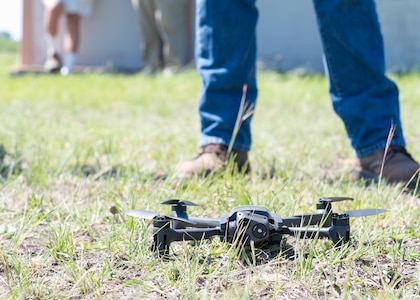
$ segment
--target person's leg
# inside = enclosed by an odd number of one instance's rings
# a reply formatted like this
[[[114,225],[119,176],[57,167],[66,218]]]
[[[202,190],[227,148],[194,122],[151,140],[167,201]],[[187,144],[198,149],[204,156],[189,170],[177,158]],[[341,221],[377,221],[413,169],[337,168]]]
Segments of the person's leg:
[[[44,66],[45,70],[50,72],[54,72],[59,70],[61,66],[61,60],[56,49],[56,39],[58,31],[58,25],[59,19],[64,9],[63,4],[58,0],[56,1],[44,1],[44,15],[43,19],[45,34],[45,39],[47,48],[46,59]]]
[[[257,95],[256,74],[256,29],[258,13],[254,0],[226,0],[222,1],[204,0],[197,0],[195,52],[197,69],[201,78],[201,88],[198,107],[201,124],[200,146],[211,144],[219,144],[228,145],[233,141],[233,148],[242,151],[249,151],[251,147],[251,122],[252,116],[243,121],[236,138],[232,141],[233,133],[243,94],[244,85],[247,85],[246,103],[248,107],[255,105]]]
[[[327,73],[329,77],[329,87],[333,108],[343,121],[351,144],[359,158],[363,158],[379,151],[383,154],[391,128],[393,129],[393,136],[390,144],[403,149],[405,142],[400,118],[398,88],[385,74],[385,65],[383,41],[374,1],[370,0],[313,0],[318,20],[318,24],[323,44]],[[411,176],[418,165],[408,157],[407,162],[403,167],[407,172],[398,176],[406,178]],[[392,180],[398,168],[393,166],[392,170],[388,167],[388,176],[384,170],[384,176]]]
[[[63,12],[64,8],[62,4],[59,0],[55,1],[50,1],[45,3],[44,14],[44,25],[46,32],[50,34],[53,38],[57,35],[58,29],[58,24],[59,18]]]
[[[189,28],[187,15],[187,6],[191,0],[179,0],[175,1],[171,0],[157,0],[156,3],[157,11],[156,20],[163,42],[163,55],[164,67],[176,69],[182,67],[187,63],[189,44],[188,38],[189,34],[188,30]]]
[[[63,50],[64,50],[63,57],[63,66],[61,69],[61,75],[67,75],[72,72],[73,67],[75,62],[77,53],[79,49],[81,34],[81,30],[80,26],[82,17],[87,17],[91,15],[93,7],[93,0],[61,0],[65,9],[66,13],[66,33],[65,31]]]
[[[70,52],[75,53],[78,51],[80,42],[80,16],[77,14],[71,13],[67,13],[66,16],[66,33],[64,39],[64,51],[66,52]]]
[[[67,75],[72,72],[73,67],[75,62],[77,52],[79,48],[80,38],[80,16],[75,13],[66,13],[66,33],[64,37],[64,45],[63,62],[63,66],[61,70],[62,75]]]
[[[219,162],[214,160],[218,157],[223,161],[227,158],[226,152],[229,145],[233,147],[240,170],[247,160],[247,153],[251,147],[251,123],[252,115],[242,121],[236,134],[234,131],[241,105],[245,84],[247,87],[245,101],[245,107],[253,107],[256,102],[257,93],[256,74],[256,28],[258,17],[258,11],[255,4],[255,0],[225,0],[221,1],[207,0],[197,0],[196,5],[196,29],[195,48],[196,64],[201,80],[201,87],[198,106],[201,128],[199,145],[203,148],[203,152],[195,159],[181,164],[175,172],[176,176],[187,176],[204,171],[210,171],[220,166]]]
[[[156,10],[155,4],[155,0],[132,0],[133,6],[138,14],[139,24],[139,28],[141,36],[142,63],[142,67],[153,72],[154,72],[162,68],[163,52],[162,54],[163,42],[156,24],[155,10]]]

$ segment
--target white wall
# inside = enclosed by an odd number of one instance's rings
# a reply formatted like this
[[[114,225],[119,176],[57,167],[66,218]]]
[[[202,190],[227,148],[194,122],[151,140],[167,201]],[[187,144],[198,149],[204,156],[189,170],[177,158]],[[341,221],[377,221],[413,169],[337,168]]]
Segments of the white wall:
[[[420,0],[382,0],[378,2],[378,10],[385,41],[387,64],[388,69],[395,70],[420,70]]]
[[[260,0],[258,4],[260,9],[260,17],[258,30],[259,52],[260,61],[264,64],[287,70],[291,68],[301,67],[318,71],[323,71],[321,45],[312,4],[312,0]],[[377,7],[384,37],[387,69],[395,71],[403,70],[420,69],[420,0],[376,0]]]
[[[258,54],[262,65],[280,68],[286,70],[299,67],[322,72],[321,47],[311,0],[259,0],[260,16],[258,28]],[[112,63],[115,67],[129,70],[138,68],[140,64],[139,35],[135,15],[131,7],[131,0],[96,0],[93,16],[87,19],[83,20],[82,27],[83,32],[80,51],[77,63],[81,65],[103,66]],[[377,0],[378,13],[381,21],[385,43],[387,68],[393,70],[401,70],[420,69],[420,0]],[[34,23],[33,32],[35,36],[42,37],[42,8],[41,1],[36,1],[38,4],[34,12],[34,20],[39,20]],[[44,58],[45,47],[43,38],[34,39],[34,63],[41,64]]]
[[[312,0],[261,0],[258,2],[260,13],[257,36],[258,40],[258,50],[259,62],[264,66],[278,68],[286,70],[299,67],[312,70],[322,70],[322,53],[320,40],[316,25],[315,16],[312,5]]]

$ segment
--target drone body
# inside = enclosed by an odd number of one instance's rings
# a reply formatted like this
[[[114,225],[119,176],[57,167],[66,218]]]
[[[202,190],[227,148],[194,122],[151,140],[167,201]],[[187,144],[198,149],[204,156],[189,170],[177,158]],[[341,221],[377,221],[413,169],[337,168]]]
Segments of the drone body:
[[[350,242],[350,217],[359,217],[379,214],[387,211],[382,209],[365,209],[349,211],[341,214],[332,212],[332,203],[335,202],[354,199],[347,197],[331,197],[319,199],[316,212],[312,214],[305,214],[282,218],[278,215],[270,212],[264,206],[239,206],[232,209],[228,214],[224,214],[219,218],[215,219],[209,218],[190,217],[187,213],[187,206],[197,206],[193,202],[174,199],[166,200],[160,204],[172,205],[172,211],[170,216],[162,216],[156,213],[142,210],[131,210],[123,211],[126,215],[153,220],[153,236],[154,240],[152,249],[160,256],[168,255],[170,244],[175,241],[198,241],[204,239],[209,239],[216,236],[230,243],[237,243],[245,246],[253,243],[258,246],[263,244],[274,245],[279,245],[284,235],[290,235],[308,238],[324,237],[330,239],[337,247]]]

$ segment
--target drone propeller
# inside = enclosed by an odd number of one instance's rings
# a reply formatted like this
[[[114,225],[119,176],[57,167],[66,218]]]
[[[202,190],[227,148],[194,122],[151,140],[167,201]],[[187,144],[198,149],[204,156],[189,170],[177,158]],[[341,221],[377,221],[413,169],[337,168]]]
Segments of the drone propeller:
[[[199,206],[193,202],[187,200],[169,199],[167,200],[161,201],[160,204],[168,205],[185,206]]]
[[[123,213],[129,216],[145,219],[151,220],[160,215],[157,213],[145,210],[124,210]]]
[[[330,203],[335,202],[339,202],[349,200],[353,200],[355,199],[351,197],[347,197],[346,196],[342,197],[324,197],[319,199],[319,202]]]
[[[161,216],[158,214],[154,212],[143,210],[124,210],[123,213],[129,216],[146,219],[150,220],[154,220],[157,217],[161,217],[176,221],[192,226],[196,225],[196,222],[187,219],[181,218],[174,216]]]
[[[366,209],[352,210],[344,212],[344,214],[350,217],[362,217],[376,215],[388,212],[388,210],[375,208],[368,208]]]
[[[295,226],[309,226],[321,224],[324,222],[328,222],[328,214],[301,214],[299,215],[292,216],[283,219],[283,223],[288,227]],[[378,215],[388,211],[384,209],[372,208],[367,209],[352,210],[346,211],[342,214],[337,214],[343,217],[363,217],[367,216]]]

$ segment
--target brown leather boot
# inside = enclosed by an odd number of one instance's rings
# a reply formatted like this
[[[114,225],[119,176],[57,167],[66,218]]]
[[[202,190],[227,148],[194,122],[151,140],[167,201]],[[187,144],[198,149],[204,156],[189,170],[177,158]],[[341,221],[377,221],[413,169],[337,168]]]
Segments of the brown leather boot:
[[[381,177],[391,183],[403,183],[405,184],[411,181],[411,185],[415,185],[418,177],[420,167],[419,163],[414,160],[404,147],[400,146],[390,146],[386,154],[384,149],[380,149],[368,155],[364,156],[358,158],[358,162],[356,170],[360,178],[364,179],[377,180]],[[383,159],[385,153],[385,160]]]
[[[194,159],[183,162],[177,167],[174,173],[174,176],[180,178],[187,178],[192,177],[197,174],[207,176],[213,171],[225,169],[232,162],[236,170],[245,174],[250,172],[250,169],[247,152],[240,151],[233,149],[231,153],[228,156],[228,147],[220,144],[209,144],[201,148],[203,150]]]

